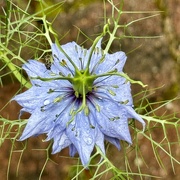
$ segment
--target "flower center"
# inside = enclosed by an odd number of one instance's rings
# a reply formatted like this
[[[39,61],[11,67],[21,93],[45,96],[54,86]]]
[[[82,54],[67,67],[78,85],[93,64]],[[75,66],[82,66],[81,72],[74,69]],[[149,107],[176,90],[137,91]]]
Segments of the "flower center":
[[[72,81],[71,83],[73,84],[73,88],[75,92],[76,97],[79,97],[84,95],[91,91],[92,91],[93,83],[94,79],[95,81],[95,76],[94,76],[90,74],[88,69],[84,69],[86,70],[76,70],[74,77],[71,81]]]

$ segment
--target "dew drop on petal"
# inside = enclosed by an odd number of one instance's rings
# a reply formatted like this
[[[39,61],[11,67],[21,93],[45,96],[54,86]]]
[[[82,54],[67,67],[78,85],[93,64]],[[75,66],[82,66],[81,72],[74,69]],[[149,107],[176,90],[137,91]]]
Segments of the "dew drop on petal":
[[[112,135],[114,135],[115,132],[113,127],[111,127],[106,131]],[[119,128],[118,127],[118,129],[119,129]]]
[[[90,131],[89,127],[87,130],[86,128],[86,132],[89,133]]]
[[[90,136],[83,136],[83,138],[84,142],[88,145],[91,145],[93,141],[92,137]]]
[[[101,74],[102,72],[102,70],[99,70],[98,73]]]
[[[47,99],[45,100],[44,101],[44,105],[47,105],[51,102]]]
[[[72,120],[70,124],[73,125],[75,125],[75,120]]]

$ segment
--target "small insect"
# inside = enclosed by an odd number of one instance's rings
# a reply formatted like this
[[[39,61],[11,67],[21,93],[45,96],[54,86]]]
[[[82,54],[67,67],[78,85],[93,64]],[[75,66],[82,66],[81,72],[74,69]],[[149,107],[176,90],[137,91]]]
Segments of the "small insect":
[[[51,66],[53,62],[53,59],[51,55],[47,55],[44,57],[46,69],[49,70],[51,69]]]

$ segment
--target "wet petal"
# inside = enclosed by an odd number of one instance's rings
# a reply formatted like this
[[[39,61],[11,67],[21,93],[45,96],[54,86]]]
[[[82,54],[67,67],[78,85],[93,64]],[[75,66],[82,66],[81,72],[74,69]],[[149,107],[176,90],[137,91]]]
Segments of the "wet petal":
[[[106,140],[112,144],[117,147],[118,151],[119,150],[121,149],[120,144],[120,140],[116,138],[108,137],[110,136],[105,136],[105,140]]]
[[[122,70],[126,61],[127,57],[126,57],[125,53],[120,51],[121,52],[117,52],[113,54],[106,54],[104,58],[104,61],[103,62],[98,64],[98,67],[97,65],[95,69],[94,67],[93,73],[97,74],[101,74],[109,72],[114,70],[118,70],[118,72],[122,72]]]
[[[83,165],[86,166],[88,163],[95,144],[95,138],[96,140],[95,133],[95,129],[90,127],[89,121],[87,116],[84,115],[84,112],[81,112],[77,114],[73,123],[69,124],[69,125],[66,130],[66,133],[68,137],[71,141],[77,150],[79,154]]]
[[[124,107],[127,111],[127,117],[129,118],[133,118],[137,120],[141,123],[143,127],[143,132],[145,128],[145,124],[146,125],[144,121],[140,116],[141,115],[137,114],[131,106],[124,106]]]
[[[67,54],[69,57],[74,63],[78,69],[82,70],[86,67],[87,61],[87,50],[81,47],[74,42],[71,42],[61,46],[64,51],[69,53]],[[74,67],[64,53],[60,51],[60,50],[56,44],[52,44],[52,50],[54,61],[53,65],[52,63],[52,68],[55,67],[57,68],[58,67],[59,72],[65,76],[66,76],[69,74],[73,75],[75,74],[75,70]]]
[[[104,140],[104,133],[103,135],[102,130],[101,132],[98,126],[95,128],[97,133],[96,136],[96,140],[95,144],[99,147],[104,154],[105,154]]]
[[[41,86],[42,82],[43,83],[45,82],[39,79],[38,78],[38,77],[43,78],[52,78],[59,77],[59,74],[55,74],[50,71],[46,69],[45,64],[42,63],[35,60],[29,60],[27,63],[22,66],[22,67],[26,72],[30,78],[32,85],[36,85],[37,87],[37,85]],[[46,85],[50,84],[49,83],[49,81],[46,81]],[[50,83],[52,83],[51,81]]]
[[[97,80],[95,86],[95,93],[97,97],[104,97],[109,98],[109,99],[119,103],[128,105],[132,105],[133,103],[131,92],[130,83],[125,81],[127,80],[126,79],[121,77],[115,76],[111,76],[100,80]]]
[[[62,101],[55,105],[54,104],[50,104],[46,105],[49,107],[44,106],[44,109],[37,107],[34,111],[29,119],[27,124],[24,130],[22,135],[19,140],[21,140],[21,141],[30,137],[31,136],[35,136],[41,134],[50,132],[56,125],[57,127],[57,123],[61,124],[62,130],[65,129],[66,125],[66,124],[70,119],[70,115],[64,110],[67,110],[71,108],[71,106],[69,106],[71,99],[64,99],[66,100]],[[51,138],[56,136],[57,135],[56,132],[52,132],[54,133]],[[62,105],[63,105],[62,108],[57,108]]]
[[[20,94],[15,96],[12,100],[16,100],[23,108],[24,106],[24,110],[30,113],[32,113],[36,108],[45,105],[42,103],[46,102],[46,100],[50,99],[54,99],[59,93],[48,94],[48,89],[46,88],[39,87],[33,86],[33,87],[26,91]]]
[[[53,124],[54,117],[49,118],[48,114],[46,113],[42,113],[39,109],[40,108],[36,108],[38,109],[34,112],[29,119],[27,124],[19,140],[22,141],[32,136],[36,136],[41,134],[46,133],[52,128]]]
[[[116,103],[111,102],[106,100],[100,100],[99,99],[98,104],[100,107],[100,112],[96,111],[97,121],[98,124],[101,131],[107,136],[111,137],[116,138],[127,141],[127,142],[131,143],[131,138],[128,125],[128,118],[126,110],[123,106],[124,105],[119,105]]]
[[[77,153],[77,149],[76,148],[72,143],[69,148],[69,152],[70,156],[75,156],[75,154]]]
[[[54,141],[52,149],[52,154],[58,153],[59,152],[63,149],[71,145],[72,143],[69,139],[65,133],[66,132],[61,133],[63,132],[59,133],[55,136],[54,137]]]
[[[49,76],[48,72],[45,66],[46,65],[42,63],[35,60],[28,60],[28,62],[21,67],[25,70],[29,77],[37,77],[37,76],[41,77],[45,77]]]

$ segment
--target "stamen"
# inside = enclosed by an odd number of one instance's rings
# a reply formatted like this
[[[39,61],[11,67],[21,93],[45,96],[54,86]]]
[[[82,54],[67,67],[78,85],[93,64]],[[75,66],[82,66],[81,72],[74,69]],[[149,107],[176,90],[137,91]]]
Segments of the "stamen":
[[[118,103],[126,105],[129,101],[130,100],[124,100],[126,101],[121,101]]]
[[[78,49],[77,45],[75,45],[75,49],[78,54]]]
[[[42,87],[38,84],[33,84],[37,87]]]
[[[53,89],[49,89],[49,91],[47,93],[49,94],[54,92],[54,90]]]
[[[45,111],[44,107],[46,106],[41,106],[40,109],[41,107],[40,111],[43,112]]]
[[[54,115],[56,116],[57,119],[60,115],[61,114],[59,114]]]
[[[108,88],[108,92],[113,96],[116,96],[116,93],[113,91],[109,89]]]
[[[88,116],[90,112],[89,113],[89,109],[88,106],[85,106],[84,112],[86,116]]]
[[[119,88],[119,86],[117,85],[111,85],[111,87],[115,88]]]
[[[90,125],[90,128],[95,129],[95,125],[94,127],[91,123]]]
[[[84,48],[82,45],[81,50],[81,54],[83,52]]]
[[[96,109],[99,113],[100,111],[100,106],[97,104],[95,104]]]
[[[79,99],[79,95],[78,91],[75,91],[74,93],[77,99],[78,97]]]
[[[61,66],[67,66],[67,64],[65,60],[63,58],[62,61],[59,62]]]
[[[120,119],[120,117],[118,115],[117,117],[107,118],[111,121],[114,121]]]
[[[64,98],[60,96],[59,96],[57,97],[52,101],[55,103],[61,102],[60,101]]]
[[[115,64],[116,66],[120,61],[120,59],[118,59]]]
[[[61,72],[59,72],[59,75],[64,77],[63,73]]]
[[[58,75],[52,72],[48,73],[52,76],[55,76]]]
[[[57,54],[53,54],[54,58],[56,58],[58,60],[60,59],[55,55]]]

